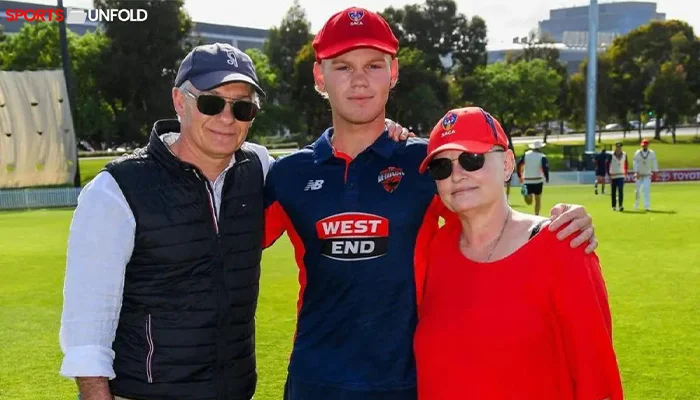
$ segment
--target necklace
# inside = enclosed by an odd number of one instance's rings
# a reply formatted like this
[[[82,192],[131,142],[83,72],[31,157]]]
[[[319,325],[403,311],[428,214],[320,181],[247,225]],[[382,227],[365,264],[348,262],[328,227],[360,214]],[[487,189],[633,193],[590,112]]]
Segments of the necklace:
[[[492,257],[502,237],[506,227],[510,219],[512,213],[512,209],[509,208],[509,210],[500,232],[492,247],[486,260],[485,263],[488,263]],[[462,237],[463,241],[466,238]]]
[[[512,211],[509,207],[509,211],[504,222],[502,229],[493,247],[492,248],[486,261],[488,263],[490,260],[495,250],[500,242],[501,238],[510,219]]]

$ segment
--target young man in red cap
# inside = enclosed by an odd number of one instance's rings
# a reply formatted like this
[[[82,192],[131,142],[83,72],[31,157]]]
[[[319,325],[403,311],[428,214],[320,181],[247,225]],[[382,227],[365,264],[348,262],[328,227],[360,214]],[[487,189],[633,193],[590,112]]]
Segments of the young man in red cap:
[[[390,91],[398,80],[397,40],[387,23],[377,14],[361,8],[351,8],[334,14],[313,41],[317,61],[313,70],[317,91],[328,100],[332,108],[333,124],[315,143],[272,164],[266,179],[266,246],[270,245],[286,231],[294,246],[299,272],[298,320],[285,390],[286,400],[332,399],[337,400],[408,400],[416,398],[416,373],[413,352],[413,336],[417,320],[416,307],[422,288],[424,270],[420,253],[437,229],[440,204],[434,180],[417,172],[426,152],[427,141],[413,138],[398,142],[391,140],[385,131],[385,108]],[[563,206],[553,211],[560,215],[554,227],[573,221],[561,234],[565,235],[584,230],[575,243],[579,245],[590,239],[591,252],[597,245],[593,236],[590,218],[581,207],[570,209]]]

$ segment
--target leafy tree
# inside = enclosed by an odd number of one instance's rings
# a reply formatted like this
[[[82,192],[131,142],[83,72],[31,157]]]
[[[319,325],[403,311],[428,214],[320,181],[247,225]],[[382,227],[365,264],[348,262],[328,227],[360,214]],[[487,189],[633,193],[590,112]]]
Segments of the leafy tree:
[[[270,135],[278,133],[283,129],[283,121],[281,118],[282,109],[277,103],[266,98],[262,100],[261,109],[250,129],[248,134],[249,138]],[[266,93],[273,92],[279,88],[279,80],[274,70],[270,65],[269,60],[263,52],[257,49],[249,49],[245,51],[251,58],[255,66],[257,76],[263,89]]]
[[[96,9],[146,9],[149,17],[146,21],[137,23],[116,21],[105,24],[105,34],[109,40],[109,46],[101,53],[98,85],[106,102],[115,116],[116,138],[105,137],[106,146],[110,145],[112,140],[144,142],[148,131],[155,120],[163,118],[171,118],[174,114],[172,103],[169,98],[179,63],[186,54],[192,21],[183,8],[184,0],[161,1],[157,0],[94,0]]]
[[[38,22],[31,24],[25,24],[17,34],[7,37],[7,39],[0,43],[0,65],[3,70],[14,70],[19,71],[28,70],[32,71],[61,68],[61,60],[58,22]],[[74,33],[71,38],[75,37]]]
[[[394,88],[387,105],[388,116],[406,126],[418,134],[428,134],[433,127],[433,123],[441,117],[449,106],[448,83],[441,77],[439,72],[432,69],[426,65],[426,58],[422,51],[414,48],[399,49],[399,80]]]
[[[516,97],[520,91],[518,79],[512,65],[504,63],[494,63],[477,70],[473,78],[465,81],[465,98],[469,104],[479,106],[485,109],[497,118],[506,132],[510,133],[516,125],[517,114]]]
[[[565,65],[559,59],[561,54],[554,44],[554,40],[551,36],[547,35],[538,36],[537,32],[533,30],[528,34],[523,51],[513,56],[508,58],[507,62],[529,61],[537,59],[544,60],[549,67],[556,71],[560,77],[559,93],[555,102],[557,106],[556,109],[552,109],[546,116],[547,119],[558,119],[560,132],[564,131],[564,121],[570,118],[571,112],[568,101],[569,91],[569,86],[568,73]],[[550,130],[548,122],[545,126],[544,142],[546,143]]]
[[[295,72],[297,56],[304,46],[310,42],[312,38],[310,31],[310,23],[307,18],[306,13],[297,0],[293,4],[287,11],[279,27],[273,27],[269,32],[268,39],[265,44],[264,52],[277,79],[278,84],[268,91],[268,101],[277,105],[278,116],[285,124],[285,128],[297,133],[301,131],[311,131],[315,128],[305,126],[303,118],[297,110],[307,107],[294,95],[295,87],[295,81],[298,77]]]
[[[315,61],[315,53],[310,40],[299,52],[294,61],[294,71],[292,81],[291,95],[295,103],[294,112],[301,123],[305,128],[304,132],[306,136],[305,142],[315,139],[323,130],[332,125],[332,117],[328,103],[316,90],[313,74],[313,68]]]
[[[616,96],[618,90],[615,83],[612,79],[612,60],[609,53],[598,55],[597,60],[596,91],[596,126],[604,126],[612,119],[621,114],[626,115],[625,107]],[[579,75],[574,84],[583,86],[572,90],[576,93],[578,97],[573,99],[573,102],[569,104],[572,109],[572,116],[577,119],[575,122],[580,125],[584,125],[586,120],[587,95],[588,79],[587,71],[588,65],[588,61],[586,58],[581,64]],[[602,141],[602,129],[599,129],[598,143]]]
[[[425,65],[431,69],[446,74],[453,70],[462,76],[470,74],[478,67],[485,65],[487,61],[486,42],[486,25],[484,20],[476,15],[470,20],[462,14],[457,12],[456,2],[452,0],[426,0],[425,4],[421,5],[414,4],[406,5],[403,9],[387,8],[380,14],[388,21],[399,41],[401,48],[414,48],[420,50],[425,56]]]
[[[104,133],[113,131],[113,114],[102,97],[98,87],[98,82],[100,75],[100,56],[108,44],[108,39],[99,31],[79,36],[67,30],[67,38],[75,95],[71,106],[76,136],[80,139],[87,139],[97,144]],[[7,37],[6,41],[0,43],[0,64],[4,70],[30,71],[62,68],[58,22],[43,22],[34,24],[25,24],[18,34]]]
[[[269,31],[268,40],[266,41],[264,51],[268,58],[271,65],[279,79],[279,88],[271,93],[271,98],[276,98],[278,93],[289,93],[293,79],[295,64],[295,60],[299,51],[312,39],[310,23],[307,18],[305,10],[300,5],[298,0],[295,0],[293,4],[288,10],[281,22],[279,27],[274,27]]]
[[[458,50],[456,53],[456,57],[459,62],[461,75],[466,75],[470,74],[480,66],[484,66],[488,63],[487,44],[487,28],[485,20],[478,16],[473,16],[468,24],[466,30],[462,36],[462,40],[458,42]]]
[[[646,110],[655,112],[657,118],[656,137],[660,138],[661,127],[658,121],[665,116],[645,101],[648,88],[661,74],[661,66],[670,61],[682,65],[686,74],[686,83],[689,89],[696,97],[700,95],[700,40],[695,35],[692,28],[687,23],[676,20],[654,22],[640,27],[627,34],[616,39],[609,51],[612,59],[613,67],[613,77],[619,84],[619,91],[625,94],[626,108],[637,115]]]
[[[506,132],[510,132],[514,127],[518,126],[523,128],[532,127],[556,114],[557,110],[556,100],[559,96],[560,90],[561,76],[553,69],[548,66],[546,61],[539,59],[528,61],[521,61],[513,63],[495,63],[478,70],[475,87],[479,88],[476,92],[472,102],[483,107],[494,115],[501,123]]]
[[[665,123],[671,130],[673,138],[673,143],[676,143],[676,125],[680,122],[681,116],[689,115],[694,109],[696,100],[687,83],[687,74],[681,64],[676,64],[672,61],[666,61],[661,67],[659,74],[646,89],[645,94],[646,102],[660,115],[665,115]]]
[[[578,129],[585,126],[586,114],[586,101],[587,95],[585,75],[582,72],[574,73],[569,80],[568,102],[568,106],[571,111],[570,122]]]
[[[79,37],[75,37],[69,43],[69,51],[71,60],[73,77],[72,82],[76,92],[74,110],[73,114],[75,127],[79,137],[88,140],[94,144],[102,142],[104,136],[113,136],[116,132],[114,124],[114,113],[105,100],[99,88],[100,71],[104,68],[100,63],[101,56],[110,43],[107,38],[102,32],[98,31],[94,33],[87,33]]]

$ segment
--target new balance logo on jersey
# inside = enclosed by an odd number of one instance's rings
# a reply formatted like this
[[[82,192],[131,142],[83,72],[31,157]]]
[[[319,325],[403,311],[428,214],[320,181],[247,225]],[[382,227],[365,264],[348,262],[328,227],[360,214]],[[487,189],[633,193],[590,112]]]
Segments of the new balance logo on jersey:
[[[304,191],[317,190],[321,189],[324,182],[324,180],[309,180],[304,190]]]

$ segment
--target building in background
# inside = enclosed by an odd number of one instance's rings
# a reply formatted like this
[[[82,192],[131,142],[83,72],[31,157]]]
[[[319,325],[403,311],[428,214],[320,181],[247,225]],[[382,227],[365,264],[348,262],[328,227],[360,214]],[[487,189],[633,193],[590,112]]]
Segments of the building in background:
[[[192,36],[200,39],[206,44],[218,42],[223,42],[231,44],[243,50],[254,48],[262,49],[268,36],[268,30],[243,27],[204,23],[195,21],[192,31]],[[4,33],[10,35],[19,32],[25,22],[23,21],[8,21],[7,18],[6,10],[21,9],[55,8],[55,6],[50,5],[2,0],[0,0],[0,25],[2,25]],[[75,34],[81,35],[89,31],[93,31],[97,29],[98,24],[90,21],[86,21],[82,24],[74,24],[68,23],[67,28]]]
[[[553,47],[559,51],[559,61],[566,66],[568,75],[571,75],[579,71],[580,64],[587,56],[587,47],[569,47],[561,43],[546,43],[541,46]],[[488,46],[488,63],[504,62],[508,59],[520,55],[527,46],[524,41],[522,42],[519,40],[512,43],[506,43],[498,45],[492,45]],[[597,50],[600,52],[606,49],[602,47]]]
[[[579,72],[581,62],[587,57],[588,35],[588,20],[589,6],[582,6],[550,10],[550,19],[539,22],[537,36],[544,41],[552,41],[542,45],[554,47],[560,52],[560,61],[566,65],[569,75]],[[599,4],[599,25],[597,43],[598,52],[605,52],[617,36],[624,35],[635,29],[652,21],[665,21],[665,14],[657,12],[657,4],[650,2],[616,2]],[[497,43],[488,46],[488,62],[492,63],[505,61],[509,57],[518,56],[526,46],[527,38],[514,38],[512,43]]]
[[[657,12],[657,4],[652,2],[615,2],[598,5],[599,14],[598,19],[598,45],[611,44],[615,37],[626,34],[640,26],[656,20],[661,21],[665,20],[665,14]],[[589,5],[583,6],[550,10],[550,18],[539,22],[539,34],[552,37],[555,42],[574,47],[587,45]]]

